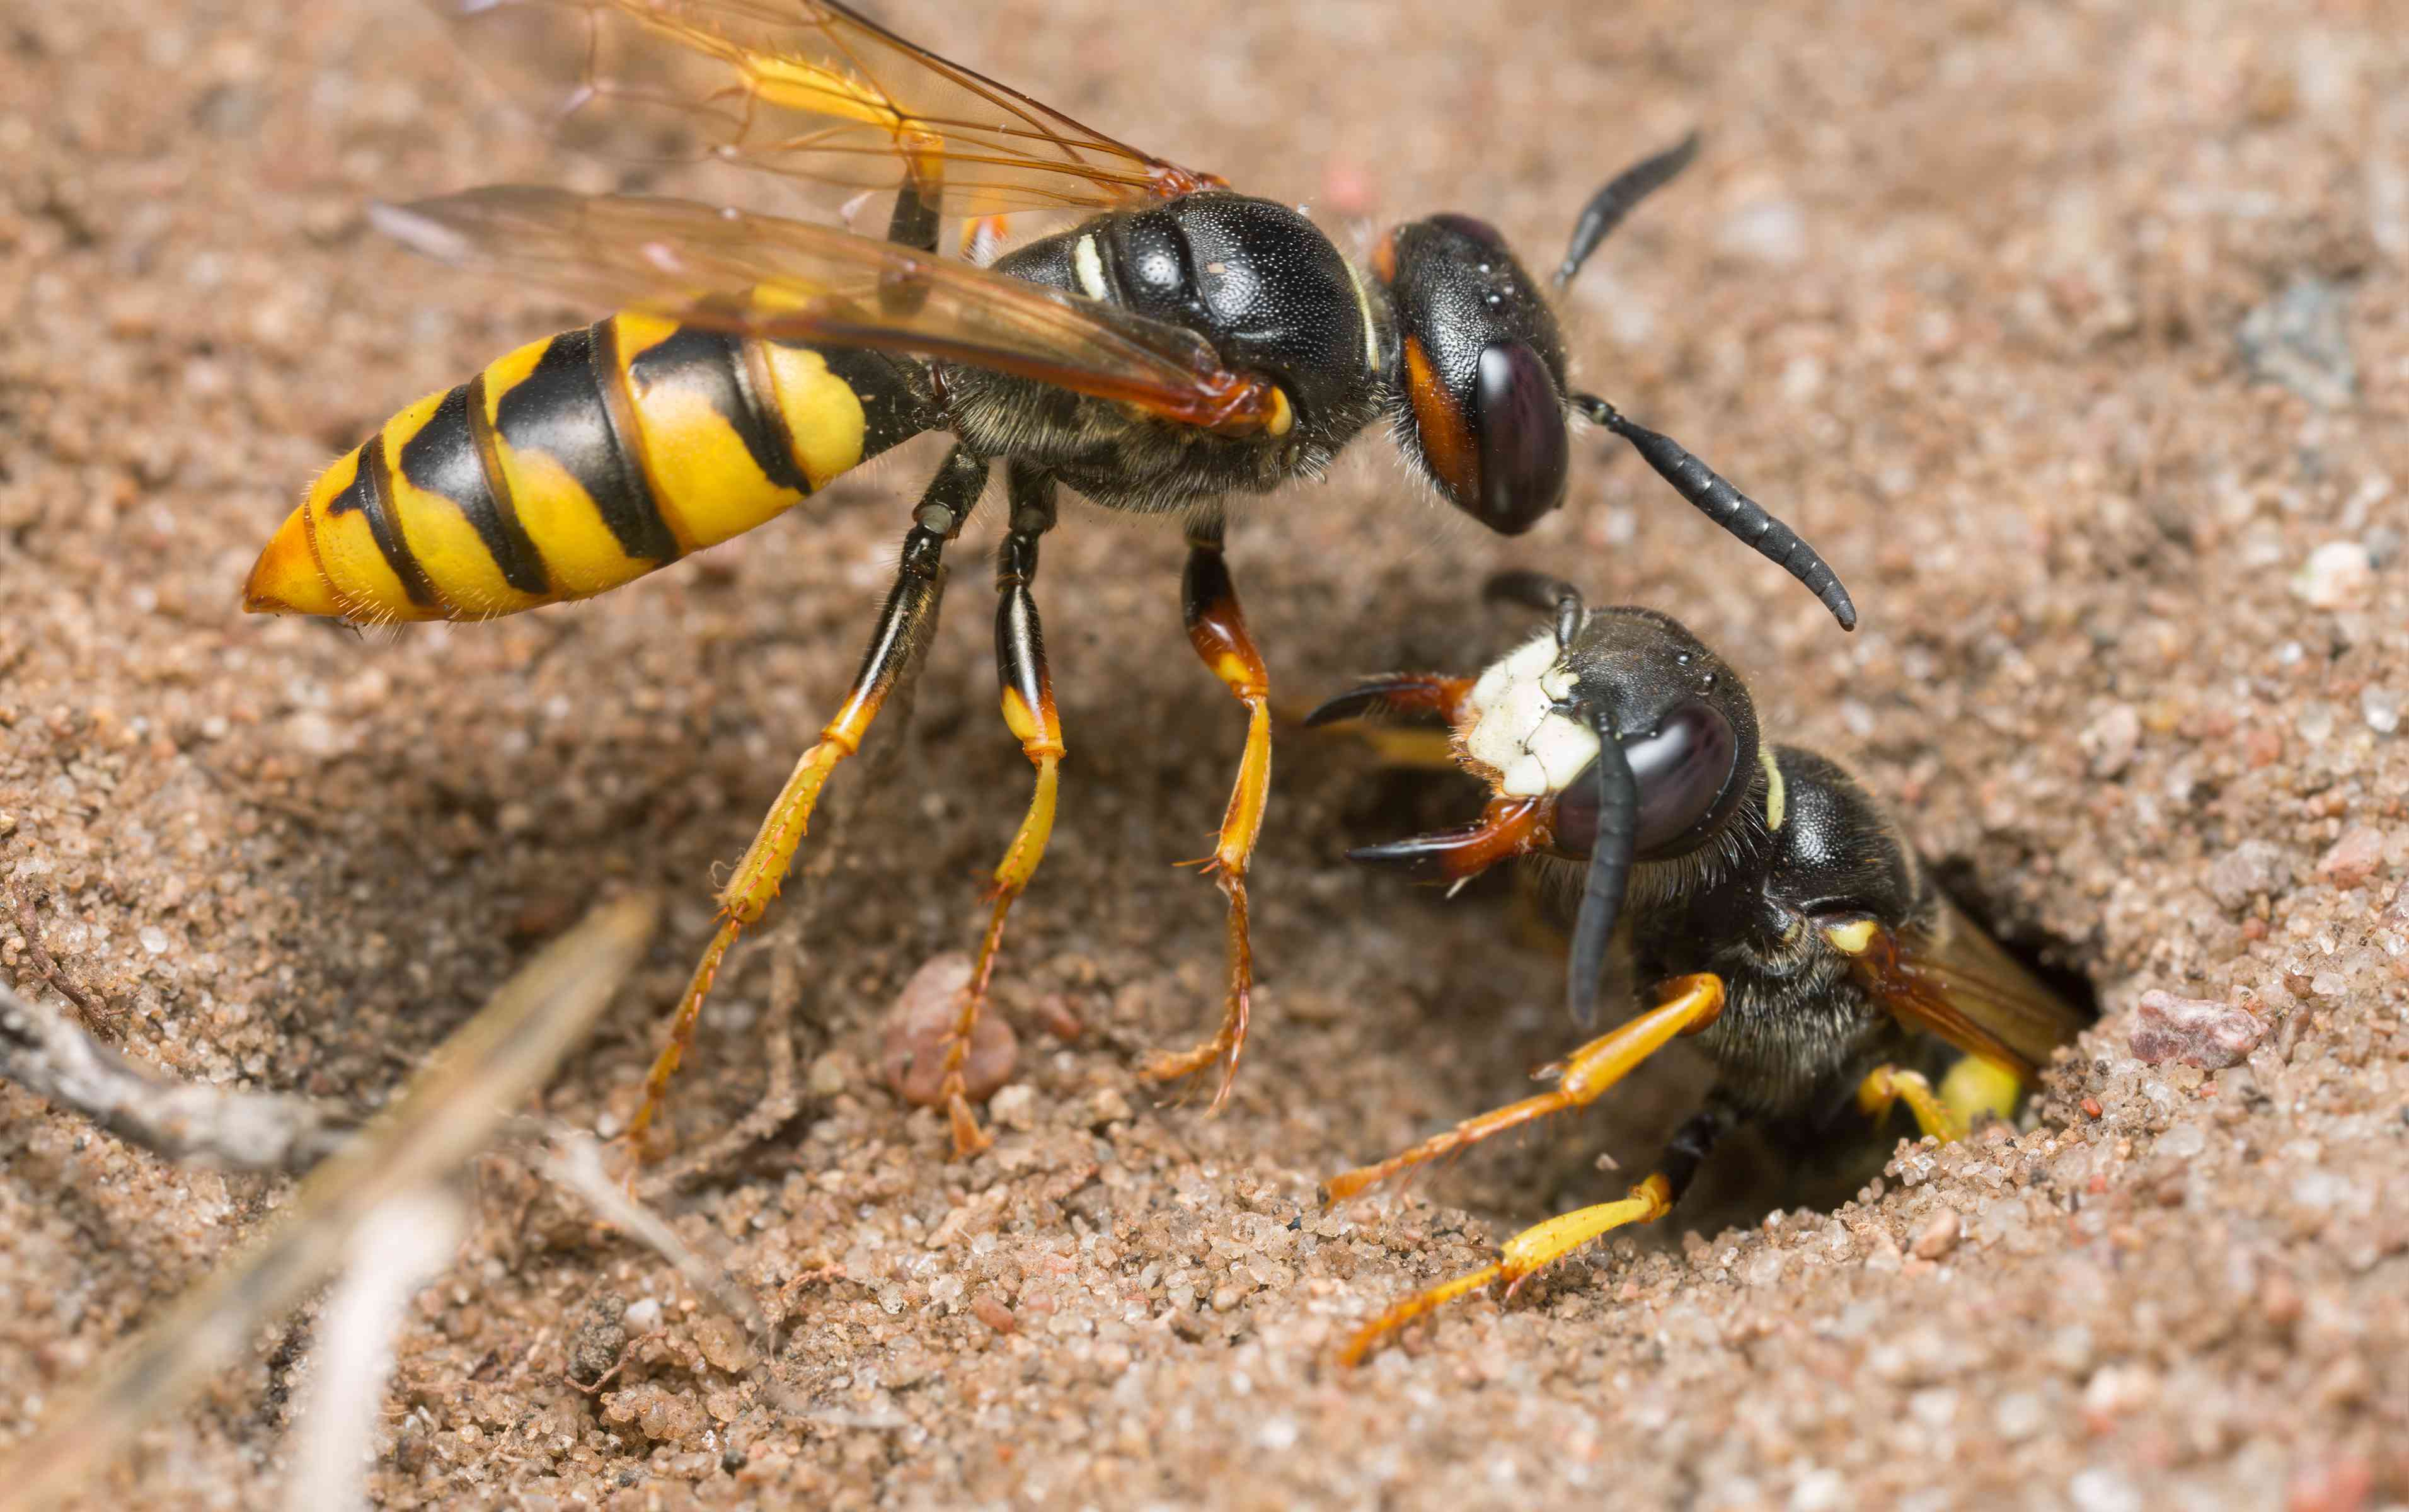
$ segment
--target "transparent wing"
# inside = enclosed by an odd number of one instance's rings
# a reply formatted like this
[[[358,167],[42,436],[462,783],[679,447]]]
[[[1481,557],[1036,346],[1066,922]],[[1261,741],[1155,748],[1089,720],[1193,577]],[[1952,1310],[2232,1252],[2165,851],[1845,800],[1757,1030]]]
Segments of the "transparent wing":
[[[1946,903],[1933,927],[1887,935],[1856,960],[1868,986],[1895,1015],[1960,1049],[2000,1064],[2028,1080],[2058,1045],[2071,1043],[2087,1023],[2080,1012],[2059,997],[1953,907]]]
[[[599,152],[656,162],[730,161],[849,194],[898,188],[908,176],[925,190],[942,187],[947,214],[987,215],[1021,209],[1133,207],[1223,181],[1185,169],[1093,131],[1036,100],[926,50],[831,0],[429,0],[470,54],[572,141]]]
[[[1276,410],[1269,383],[1223,369],[1210,345],[1191,331],[957,261],[829,227],[650,196],[586,195],[543,187],[503,186],[374,210],[379,227],[423,252],[455,265],[491,268],[535,281],[599,307],[631,308],[685,323],[774,338],[917,353],[1007,372],[1094,396],[1132,404],[1167,419],[1237,435],[1266,428]]]

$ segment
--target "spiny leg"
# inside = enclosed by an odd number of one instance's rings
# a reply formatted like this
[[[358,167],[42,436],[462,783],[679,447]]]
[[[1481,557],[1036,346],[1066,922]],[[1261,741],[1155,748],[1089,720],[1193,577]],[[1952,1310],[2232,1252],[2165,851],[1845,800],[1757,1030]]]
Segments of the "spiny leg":
[[[1247,627],[1223,553],[1224,523],[1216,516],[1192,527],[1188,537],[1190,550],[1183,582],[1185,616],[1191,643],[1210,670],[1248,710],[1248,727],[1239,770],[1220,828],[1216,850],[1204,864],[1227,899],[1229,977],[1223,1021],[1216,1035],[1183,1053],[1157,1053],[1141,1072],[1148,1081],[1170,1081],[1191,1074],[1219,1061],[1224,1070],[1211,1107],[1218,1112],[1229,1096],[1248,1025],[1253,981],[1246,872],[1262,827],[1271,770],[1269,673]]]
[[[1725,995],[1721,979],[1709,972],[1667,981],[1659,1004],[1580,1048],[1550,1070],[1560,1070],[1555,1088],[1467,1120],[1385,1161],[1345,1173],[1323,1185],[1324,1200],[1334,1202],[1349,1198],[1410,1168],[1450,1156],[1481,1140],[1551,1115],[1587,1105],[1675,1037],[1696,1032],[1710,1025],[1722,1011]]]
[[[669,1038],[646,1077],[644,1095],[627,1136],[639,1163],[649,1158],[648,1136],[665,1099],[666,1089],[692,1039],[700,1010],[725,957],[743,929],[758,920],[779,890],[829,772],[856,752],[934,617],[944,583],[942,552],[976,503],[988,469],[985,461],[957,446],[924,493],[903,543],[896,576],[871,641],[845,701],[814,745],[802,755],[719,898],[721,922],[677,1007]]]
[[[991,881],[992,911],[955,1026],[946,1037],[940,1094],[946,1107],[958,1159],[970,1158],[992,1144],[970,1112],[962,1070],[990,983],[1008,913],[1042,861],[1056,813],[1059,765],[1066,753],[1054,701],[1039,616],[1030,588],[1037,568],[1040,537],[1056,524],[1056,504],[1052,479],[1017,462],[1008,468],[1011,514],[1009,532],[998,548],[996,646],[1003,715],[1037,771],[1029,811]]]
[[[1676,1130],[1654,1174],[1632,1188],[1627,1198],[1564,1214],[1517,1233],[1501,1246],[1498,1261],[1409,1296],[1392,1306],[1352,1335],[1339,1356],[1342,1365],[1354,1366],[1385,1336],[1448,1303],[1501,1280],[1507,1284],[1508,1297],[1531,1274],[1619,1228],[1661,1219],[1683,1195],[1708,1153],[1735,1118],[1720,1102],[1711,1102]]]
[[[1310,729],[1344,725],[1347,735],[1368,748],[1381,766],[1450,771],[1460,770],[1453,734],[1475,680],[1422,673],[1397,673],[1373,679],[1328,700],[1307,713],[1300,722]],[[1363,716],[1381,713],[1437,715],[1446,727],[1363,723]]]

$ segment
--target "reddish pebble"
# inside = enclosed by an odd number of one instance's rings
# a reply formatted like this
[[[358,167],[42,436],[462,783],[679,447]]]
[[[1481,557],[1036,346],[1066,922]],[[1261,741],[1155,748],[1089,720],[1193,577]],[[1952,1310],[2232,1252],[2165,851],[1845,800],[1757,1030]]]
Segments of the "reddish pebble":
[[[2332,882],[2337,887],[2347,890],[2360,886],[2384,867],[2385,836],[2381,830],[2370,826],[2358,826],[2348,830],[2332,845],[2315,866],[2316,874]]]
[[[2286,1490],[2286,1512],[2357,1512],[2368,1505],[2375,1487],[2373,1470],[2365,1460],[2353,1456],[2302,1468],[2295,1474]]]
[[[939,1106],[946,1039],[958,1020],[972,971],[972,959],[964,953],[951,952],[930,958],[906,984],[887,1018],[881,1059],[882,1074],[889,1087],[907,1102],[923,1106]],[[966,1097],[981,1102],[1008,1081],[1017,1059],[1017,1038],[990,1003],[978,1018],[962,1069]]]
[[[1075,1043],[1084,1031],[1084,1025],[1070,1006],[1068,999],[1063,994],[1054,993],[1043,997],[1036,1005],[1036,1012],[1045,1030],[1057,1039],[1065,1043]]]
[[[1017,1323],[1016,1316],[1011,1309],[991,1297],[982,1294],[972,1303],[972,1311],[977,1318],[998,1333],[1008,1334],[1017,1331]]]
[[[1911,1244],[1911,1253],[1920,1260],[1936,1260],[1950,1252],[1958,1241],[1962,1227],[1959,1216],[1954,1208],[1940,1208],[1919,1232]]]
[[[2081,1101],[2080,1105],[2084,1113],[2092,1119],[2099,1119],[2103,1115],[2104,1110],[2096,1098],[2087,1096]]]
[[[2218,1071],[2243,1062],[2266,1036],[2267,1023],[2244,1008],[2218,1001],[2189,999],[2155,989],[2143,993],[2139,1004],[2136,1025],[2128,1036],[2128,1048],[2137,1058],[2154,1065],[2175,1059],[2204,1070]],[[2097,1116],[2092,1101],[2085,1099],[2084,1109]]]

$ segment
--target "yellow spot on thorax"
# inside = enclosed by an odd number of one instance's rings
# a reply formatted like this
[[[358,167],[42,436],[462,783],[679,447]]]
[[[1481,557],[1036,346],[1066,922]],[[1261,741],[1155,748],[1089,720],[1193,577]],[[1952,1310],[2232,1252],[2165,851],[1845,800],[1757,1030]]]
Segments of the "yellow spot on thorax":
[[[1285,436],[1293,426],[1293,413],[1291,402],[1283,390],[1276,385],[1271,390],[1272,409],[1265,425],[1266,432],[1273,437]]]
[[[1872,919],[1859,919],[1847,923],[1829,926],[1825,929],[1825,937],[1835,949],[1850,957],[1862,956],[1869,947],[1879,925]]]

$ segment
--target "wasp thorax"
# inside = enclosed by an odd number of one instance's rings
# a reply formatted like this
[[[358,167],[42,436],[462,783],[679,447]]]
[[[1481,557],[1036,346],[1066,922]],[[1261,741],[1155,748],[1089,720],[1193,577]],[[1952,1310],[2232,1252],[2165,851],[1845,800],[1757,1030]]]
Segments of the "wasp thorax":
[[[1401,340],[1392,382],[1401,398],[1400,438],[1450,501],[1502,534],[1520,534],[1563,502],[1569,468],[1569,443],[1565,414],[1565,369],[1560,333],[1543,294],[1492,226],[1472,217],[1446,214],[1399,226],[1379,248],[1373,264],[1390,296]]]

